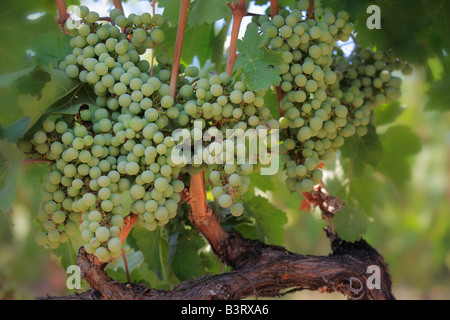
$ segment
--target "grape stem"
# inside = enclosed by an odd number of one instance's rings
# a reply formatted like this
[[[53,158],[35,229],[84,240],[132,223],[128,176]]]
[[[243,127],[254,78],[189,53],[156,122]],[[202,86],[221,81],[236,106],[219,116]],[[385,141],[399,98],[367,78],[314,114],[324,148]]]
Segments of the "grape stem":
[[[226,71],[231,77],[233,70],[236,59],[237,43],[238,37],[241,23],[243,18],[247,15],[246,6],[246,0],[238,0],[237,6],[234,2],[231,4],[227,1],[227,6],[231,9],[233,16],[233,22],[231,34],[231,38],[226,67]]]
[[[111,23],[111,25],[115,26],[115,24],[114,20],[113,20],[109,17],[100,17],[99,20],[103,21],[107,21]]]
[[[174,59],[171,76],[170,83],[171,94],[172,98],[175,98],[176,92],[176,87],[182,50],[184,35],[187,17],[187,13],[189,5],[190,0],[182,0],[181,5],[177,33],[175,46]]]
[[[58,13],[58,17],[55,19],[63,33],[67,34],[71,34],[65,28],[65,23],[69,18],[70,16],[67,10],[67,6],[65,0],[56,0],[57,11]]]
[[[270,14],[272,18],[278,14],[278,0],[271,0],[270,3]]]
[[[127,283],[131,283],[129,272],[129,269],[126,257],[126,254],[124,249],[122,249],[121,252],[122,257],[124,261],[125,271],[126,271]]]
[[[307,14],[307,18],[314,18],[315,6],[314,0],[309,0],[310,6],[309,4],[309,8]]]
[[[124,15],[123,5],[122,7],[122,1],[120,0],[113,0],[113,1],[115,8],[120,9]]]

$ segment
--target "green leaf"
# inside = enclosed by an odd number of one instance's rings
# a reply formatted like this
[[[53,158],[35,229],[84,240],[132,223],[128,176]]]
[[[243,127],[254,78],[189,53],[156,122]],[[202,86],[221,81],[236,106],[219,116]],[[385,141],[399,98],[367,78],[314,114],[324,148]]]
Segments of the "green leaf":
[[[426,19],[424,16],[424,9],[420,1],[398,0],[394,1],[390,0],[376,0],[369,3],[379,6],[381,10],[381,29],[368,29],[366,23],[369,16],[365,11],[365,9],[356,16],[356,35],[357,40],[362,47],[373,45],[382,50],[393,49],[397,56],[407,60],[413,63],[418,62],[427,56],[427,49],[422,37],[418,36],[419,31],[426,27]],[[365,7],[367,9],[368,3]]]
[[[34,71],[41,66],[37,64],[19,71],[7,74],[0,75],[0,88],[6,88],[10,86],[17,80],[27,75],[28,75]]]
[[[380,136],[380,140],[383,147],[383,157],[378,168],[391,179],[396,185],[401,187],[403,184],[411,178],[411,166],[408,162],[408,157],[418,153],[421,149],[421,144],[420,137],[413,132],[411,128],[403,125],[400,125],[389,128],[383,135]]]
[[[277,98],[276,93],[273,87],[270,87],[270,88],[266,93],[264,97],[265,106],[269,108],[271,112],[272,117],[276,119],[280,119],[280,115],[278,106],[278,102]]]
[[[183,230],[177,237],[176,245],[173,249],[173,255],[172,268],[174,273],[181,281],[197,277],[201,275],[201,260],[198,252],[205,244],[205,242],[198,232],[190,230]]]
[[[343,158],[348,159],[348,166],[345,166],[350,177],[355,176],[361,176],[366,165],[370,165],[376,167],[381,160],[383,149],[378,136],[373,126],[369,126],[367,135],[361,137],[357,135],[347,138],[344,144],[341,148]]]
[[[183,41],[182,56],[182,61],[187,64],[191,64],[196,56],[198,57],[201,66],[203,66],[210,57],[212,52],[212,46],[211,44],[214,38],[214,24],[204,24],[202,25],[195,25],[191,28],[186,29]],[[166,35],[167,41],[164,42],[164,48],[172,58],[174,52],[177,28],[173,27],[169,28],[165,27],[163,29]]]
[[[180,13],[181,1],[177,0],[159,0],[158,5],[158,7],[160,7],[164,8],[163,15],[164,19],[169,22],[171,26],[177,26],[179,18]]]
[[[396,101],[394,101],[394,102],[377,107],[375,111],[374,111],[376,119],[376,126],[380,126],[392,123],[393,122],[405,111],[405,108],[401,106],[400,102]]]
[[[245,212],[255,219],[255,225],[256,231],[260,240],[266,243],[276,245],[283,245],[284,241],[284,226],[287,222],[287,217],[286,213],[278,209],[265,198],[261,196],[256,196],[248,193],[244,202]]]
[[[24,157],[23,153],[18,150],[14,145],[9,143],[5,140],[0,140],[0,208],[0,212],[6,213],[10,208],[15,198],[17,182],[19,178],[21,167],[21,162]]]
[[[7,137],[8,142],[13,143],[17,142],[25,133],[26,132],[31,121],[31,119],[30,118],[26,116],[11,124],[5,128],[4,127],[4,132],[6,139]]]
[[[0,1],[0,36],[3,45],[0,48],[0,74],[9,73],[24,67],[25,66],[24,53],[39,36],[50,31],[60,32],[55,19],[56,8],[53,1],[51,6],[47,5],[43,7],[38,1],[20,0],[14,1]],[[33,20],[34,17],[30,15],[42,12],[44,9],[43,15]]]
[[[80,107],[84,105],[88,105],[92,110],[97,108],[95,100],[96,99],[91,87],[87,84],[79,83],[73,90],[50,106],[41,114],[39,118],[31,128],[27,131],[27,135],[33,134],[37,130],[39,129],[43,121],[49,117],[55,115],[62,115],[66,114],[73,115],[79,112]]]
[[[64,72],[57,70],[48,71],[51,76],[51,80],[45,84],[40,97],[33,95],[20,95],[18,98],[19,107],[21,108],[25,115],[31,117],[31,126],[35,123],[47,109],[75,90],[80,87],[80,83],[69,78],[68,78]]]
[[[256,26],[254,25],[249,25],[242,40],[237,40],[237,49],[239,50],[240,54],[235,64],[234,69],[235,72],[242,72],[245,81],[250,90],[266,90],[273,84],[277,85],[282,81],[277,66],[282,63],[282,53],[266,49],[262,46],[268,37],[265,35],[260,35]]]
[[[72,53],[72,49],[70,45],[70,36],[61,32],[60,30],[55,32],[50,32],[45,34],[41,34],[32,45],[31,49],[35,54],[34,58],[37,63],[41,63],[45,65],[52,64],[54,68],[58,68],[59,61],[63,60],[67,55]]]
[[[333,223],[335,230],[338,235],[342,240],[350,242],[354,242],[360,240],[361,236],[367,231],[368,225],[368,219],[366,215],[363,210],[352,207],[346,204],[339,212],[337,212],[333,218]]]
[[[145,261],[151,270],[152,269],[158,276],[160,280],[162,277],[162,267],[160,257],[160,229],[153,231],[149,231],[143,227],[137,224],[133,227],[132,232],[133,236],[138,246],[139,250],[143,253]]]
[[[440,80],[434,83],[429,90],[427,94],[428,94],[429,99],[425,107],[425,110],[430,111],[436,111],[445,112],[450,110],[450,75],[446,75]]]
[[[60,243],[59,247],[58,248],[54,250],[55,256],[56,255],[61,258],[60,262],[62,267],[66,270],[70,265],[75,265],[76,263],[77,252],[74,248],[70,239],[65,243]]]
[[[254,173],[253,173],[249,176],[251,180],[251,185],[258,188],[259,189],[264,192],[269,191],[267,190],[273,191],[276,189],[276,185],[273,180],[271,176],[264,176],[262,175],[258,172]]]
[[[0,122],[6,125],[18,120],[24,116],[23,112],[18,106],[18,97],[22,94],[29,94],[39,96],[46,82],[50,81],[51,78],[47,68],[45,71],[43,65],[38,64],[14,73],[0,76],[0,81],[1,85],[4,89],[0,90],[0,101],[3,101],[0,105],[0,112],[2,115]]]
[[[355,17],[365,13],[367,8],[369,5],[369,0],[321,0],[321,3],[324,8],[330,8],[334,9],[335,13],[343,10],[347,11],[350,15],[352,21]]]
[[[365,213],[369,216],[373,216],[374,210],[377,206],[382,206],[383,202],[383,199],[378,199],[379,191],[381,186],[379,181],[375,178],[374,173],[374,168],[366,167],[362,176],[353,178],[349,181],[348,188],[348,195],[345,201],[347,204],[351,204],[363,209]]]
[[[192,27],[197,24],[197,25],[201,25],[205,23],[210,24],[214,24],[214,22],[223,18],[228,17],[232,15],[230,8],[225,4],[229,1],[225,0],[196,0],[192,8],[189,12],[188,17],[188,26]]]
[[[434,31],[435,34],[439,36],[441,44],[448,51],[450,48],[450,40],[448,36],[450,33],[450,2],[446,0],[422,0],[424,10],[431,24],[430,29]]]

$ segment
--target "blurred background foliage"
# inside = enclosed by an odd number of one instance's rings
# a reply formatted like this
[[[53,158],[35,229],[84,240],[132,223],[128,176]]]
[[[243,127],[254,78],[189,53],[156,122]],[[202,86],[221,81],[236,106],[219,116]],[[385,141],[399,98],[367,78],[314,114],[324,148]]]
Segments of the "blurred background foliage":
[[[406,125],[419,137],[421,145],[420,151],[401,159],[393,152],[386,163],[393,173],[405,171],[404,165],[412,168],[410,177],[403,177],[401,184],[395,183],[375,170],[367,169],[366,174],[371,176],[371,185],[358,184],[356,191],[364,195],[358,202],[371,206],[375,202],[366,238],[371,245],[379,250],[389,265],[392,273],[394,294],[400,299],[450,299],[450,112],[446,112],[449,102],[438,95],[434,96],[431,78],[445,88],[450,86],[445,69],[448,53],[444,51],[435,58],[429,58],[416,67],[412,76],[404,78],[402,90],[403,96],[393,122],[377,127],[379,135],[389,131],[390,126]],[[41,178],[47,168],[46,164],[25,166],[21,171],[16,188],[16,197],[11,210],[0,214],[0,299],[31,299],[44,296],[68,294],[65,283],[66,273],[59,264],[59,258],[35,243],[34,236],[38,229],[34,221],[39,206]],[[0,74],[19,70],[23,65],[23,61],[34,57],[22,53],[45,32],[59,32],[54,20],[55,4],[50,0],[21,0],[17,1],[2,1],[0,8],[0,36],[2,40],[0,47]],[[322,229],[326,226],[317,209],[310,212],[298,210],[303,198],[289,193],[280,176],[274,176],[263,183],[259,181],[257,193],[266,197],[279,209],[289,214],[284,239],[287,249],[300,254],[326,255],[330,253],[329,242]],[[342,195],[343,191],[335,188],[337,181],[342,183],[344,164],[337,153],[335,163],[326,165],[325,186],[337,195]],[[8,92],[0,85],[2,105],[0,116],[0,124],[6,125],[19,118],[20,114],[7,108],[17,97],[17,92]],[[308,298],[313,299],[343,299],[340,295],[322,295],[305,291],[287,296],[292,299]],[[449,25],[447,18],[450,14],[444,6],[441,13],[437,10],[439,1],[434,1],[433,14],[439,13],[440,24]],[[107,9],[113,7],[110,1],[91,1],[95,10],[99,8]],[[128,1],[126,9],[142,10],[144,1]],[[435,36],[430,36],[430,41],[438,41]],[[429,105],[434,103],[439,105],[435,108]]]

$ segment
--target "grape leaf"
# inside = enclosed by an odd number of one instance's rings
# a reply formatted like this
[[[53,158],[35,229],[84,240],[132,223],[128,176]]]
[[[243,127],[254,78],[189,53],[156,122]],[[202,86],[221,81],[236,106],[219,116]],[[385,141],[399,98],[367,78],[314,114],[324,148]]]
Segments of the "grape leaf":
[[[38,68],[40,68],[40,64],[36,64],[36,65],[31,66],[16,72],[0,75],[0,88],[6,88],[10,86],[17,80],[23,77],[28,75],[33,72]]]
[[[170,289],[168,283],[158,278],[155,272],[150,269],[144,259],[142,252],[133,250],[125,249],[129,272],[130,280],[133,283],[142,284],[157,289]],[[115,280],[122,282],[127,282],[128,280],[126,275],[125,266],[122,258],[113,263],[109,263],[106,269],[107,273]]]
[[[76,265],[76,261],[77,253],[72,244],[71,240],[69,239],[68,241],[64,243],[60,243],[58,248],[54,250],[53,249],[54,254],[58,257],[60,257],[60,261],[61,265],[65,270],[71,265]]]
[[[383,199],[378,199],[379,195],[379,191],[381,190],[380,182],[375,178],[374,173],[375,169],[370,167],[366,167],[364,171],[362,176],[353,178],[349,181],[347,191],[348,189],[348,195],[345,199],[345,203],[354,205],[359,208],[363,209],[365,213],[369,216],[373,216],[374,210],[377,207],[381,207],[383,204]]]
[[[428,91],[428,95],[429,99],[425,107],[425,110],[432,111],[438,111],[445,112],[450,110],[450,75],[446,75],[440,80],[434,83]]]
[[[178,234],[175,247],[174,245],[169,252],[169,256],[173,255],[172,266],[173,271],[177,277],[181,281],[197,277],[201,275],[201,261],[198,252],[205,244],[204,240],[197,232],[190,230],[184,230]]]
[[[401,106],[400,102],[396,101],[394,101],[394,102],[377,107],[375,111],[374,111],[376,119],[376,126],[379,126],[389,124],[395,121],[399,115],[401,115],[405,110],[405,108]]]
[[[14,145],[9,143],[5,140],[0,140],[0,208],[0,212],[6,213],[10,208],[15,198],[16,188],[17,181],[18,181],[21,168],[21,162],[24,157],[23,153],[18,150]]]
[[[56,11],[54,1],[51,7],[47,5],[43,7],[35,1],[23,0],[15,1],[0,1],[0,36],[3,44],[8,44],[0,46],[0,73],[9,73],[24,67],[25,63],[24,57],[24,53],[36,39],[40,35],[50,31],[60,32],[54,17]],[[44,9],[43,15],[35,19],[31,14],[40,13]]]
[[[24,116],[23,111],[18,106],[18,97],[22,94],[30,94],[41,98],[41,91],[46,83],[51,79],[49,72],[43,65],[38,64],[17,72],[0,76],[0,86],[4,88],[0,92],[0,101],[3,101],[0,105],[0,111],[2,115],[0,119],[1,122],[6,125],[18,120]]]
[[[254,173],[253,173],[249,176],[251,180],[251,184],[255,187],[256,187],[262,191],[265,192],[268,190],[273,191],[276,189],[276,185],[272,179],[272,176],[264,176],[262,175],[258,172]]]
[[[163,15],[164,19],[169,22],[171,26],[176,26],[178,23],[180,13],[181,1],[177,0],[159,0],[158,5],[158,7],[160,7],[164,8]]]
[[[247,193],[244,203],[245,212],[255,219],[255,223],[256,233],[258,234],[259,240],[269,244],[278,245],[283,245],[284,241],[284,230],[283,226],[287,223],[287,218],[286,213],[277,208],[265,198],[261,196],[257,196]]]
[[[379,166],[380,171],[387,175],[396,185],[400,187],[411,178],[411,167],[407,160],[409,156],[416,154],[421,150],[421,142],[419,136],[412,131],[409,127],[402,125],[397,125],[388,129],[385,133],[380,136],[380,140],[383,147],[383,156]]]
[[[435,34],[439,37],[441,45],[448,51],[450,48],[450,40],[448,36],[450,33],[450,2],[446,0],[422,0],[424,10],[431,23],[429,29],[433,30]]]
[[[160,280],[162,277],[162,267],[160,257],[160,234],[159,229],[151,232],[150,233],[147,229],[137,224],[133,227],[132,232],[133,236],[138,246],[139,250],[143,253],[145,261],[151,270],[152,269],[156,274]]]
[[[57,68],[59,61],[63,60],[67,55],[72,53],[72,49],[70,45],[70,36],[61,32],[62,31],[57,31],[40,35],[33,44],[32,44],[30,48],[35,54],[33,57],[36,63],[41,63],[45,65],[52,64],[54,68]]]
[[[84,105],[89,105],[91,111],[99,107],[97,107],[94,94],[91,87],[87,84],[79,83],[70,93],[64,96],[46,109],[41,115],[31,128],[27,131],[26,135],[32,134],[40,128],[43,121],[49,117],[55,115],[62,115],[66,114],[73,115],[79,112],[80,107]]]
[[[266,90],[273,84],[277,85],[282,81],[277,66],[282,63],[282,53],[266,49],[261,45],[267,40],[267,35],[260,35],[256,26],[254,25],[249,25],[242,40],[237,40],[237,49],[239,50],[240,54],[235,63],[234,70],[238,72],[242,72],[245,81],[250,90]]]
[[[214,38],[214,24],[204,24],[200,26],[196,25],[191,28],[186,29],[183,41],[182,56],[182,61],[187,64],[191,64],[195,56],[197,56],[200,62],[200,66],[204,66],[205,63],[211,55],[212,49],[211,43]],[[175,47],[175,44],[177,29],[173,27],[171,28],[163,28],[166,35],[167,41],[164,42],[164,48],[172,58]]]
[[[356,17],[355,29],[357,42],[363,47],[374,45],[381,50],[393,49],[397,56],[413,63],[418,62],[426,58],[427,54],[427,48],[422,38],[417,35],[422,28],[426,28],[425,22],[424,11],[421,1],[398,0],[394,1],[390,0],[377,0],[370,3],[380,7],[381,13],[381,29],[368,29],[366,22],[369,17],[365,10]]]
[[[48,108],[61,99],[80,86],[80,83],[68,78],[64,72],[57,70],[53,70],[50,72],[51,80],[45,84],[41,92],[41,98],[33,95],[20,95],[18,98],[19,107],[21,108],[25,115],[31,117],[31,125],[33,125]]]
[[[13,143],[17,142],[25,133],[27,130],[31,120],[30,118],[26,116],[11,124],[5,128],[4,127],[4,132],[5,138],[9,141],[7,142]],[[1,135],[0,138],[2,138]]]
[[[367,164],[376,167],[381,159],[383,150],[378,136],[373,126],[369,126],[367,135],[361,137],[357,135],[347,138],[344,144],[341,148],[343,158],[348,159],[348,166],[345,166],[347,172],[349,172],[349,176],[361,176],[366,165]]]
[[[192,27],[197,24],[197,25],[201,25],[205,23],[210,24],[214,24],[214,22],[223,18],[228,17],[232,15],[230,8],[225,4],[229,1],[225,0],[196,0],[192,8],[188,14],[188,26]]]
[[[346,204],[341,210],[337,212],[333,218],[333,223],[335,230],[338,235],[342,240],[350,242],[354,242],[360,240],[361,236],[367,231],[368,225],[368,219],[364,211],[360,209],[357,209]]]
[[[265,106],[269,108],[271,112],[272,117],[279,120],[280,116],[278,105],[278,102],[275,90],[271,87],[266,93],[264,97]]]
[[[347,11],[350,15],[351,20],[360,15],[365,14],[366,10],[369,5],[369,0],[321,0],[321,3],[324,8],[330,8],[334,9],[334,12],[337,13],[343,10]]]

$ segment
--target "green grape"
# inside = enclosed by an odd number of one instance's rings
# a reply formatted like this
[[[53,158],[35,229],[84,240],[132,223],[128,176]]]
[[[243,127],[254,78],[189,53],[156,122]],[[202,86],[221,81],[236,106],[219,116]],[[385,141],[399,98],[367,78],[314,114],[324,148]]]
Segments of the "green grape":
[[[303,142],[311,138],[312,134],[311,128],[307,127],[301,127],[297,134],[297,139],[301,142]]]
[[[48,240],[51,242],[55,242],[59,241],[60,237],[60,233],[56,230],[49,230],[47,236],[48,236]]]
[[[218,198],[218,202],[220,206],[224,208],[228,208],[232,205],[233,201],[231,196],[227,194],[223,194]]]
[[[311,128],[311,129],[316,130],[320,130],[323,126],[323,120],[320,118],[316,116],[311,119],[309,124]]]
[[[130,189],[130,194],[132,198],[136,200],[141,199],[142,199],[145,193],[145,188],[139,185],[135,184]]]
[[[98,227],[95,232],[95,237],[101,242],[106,242],[110,237],[110,232],[108,228],[101,226],[102,227]]]
[[[153,42],[158,44],[159,43],[163,42],[165,38],[164,32],[162,30],[158,29],[154,29],[151,33],[151,38]]]
[[[230,212],[233,216],[238,217],[242,215],[244,211],[244,207],[242,203],[233,203],[230,207]]]
[[[102,262],[107,262],[110,258],[110,254],[106,248],[102,247],[98,247],[95,251],[95,256]]]
[[[66,215],[61,211],[57,211],[52,214],[52,220],[55,224],[59,224],[64,222],[66,218]]]
[[[230,175],[229,180],[230,185],[234,187],[238,187],[242,183],[241,178],[238,174],[235,173],[235,174]]]
[[[122,247],[122,245],[121,240],[117,237],[112,237],[108,242],[108,249],[112,252],[120,252]]]
[[[49,241],[47,234],[41,231],[35,235],[35,240],[38,245],[43,246]]]
[[[95,210],[93,211],[92,211],[88,214],[88,218],[90,222],[99,222],[103,219],[102,215],[99,211]]]
[[[298,9],[303,10],[308,10],[310,5],[310,1],[308,0],[300,0],[298,3]]]

